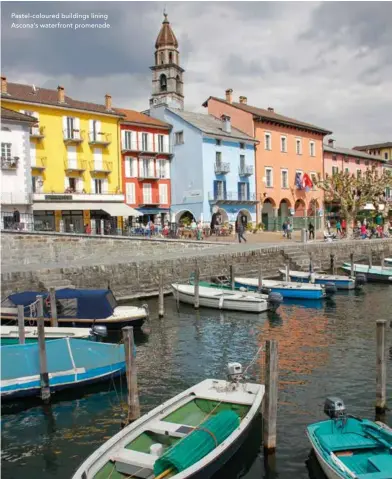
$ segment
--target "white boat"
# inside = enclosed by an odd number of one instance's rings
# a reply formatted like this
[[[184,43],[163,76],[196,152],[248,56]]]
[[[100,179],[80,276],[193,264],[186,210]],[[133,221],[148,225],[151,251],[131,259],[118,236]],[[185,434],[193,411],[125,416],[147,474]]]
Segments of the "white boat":
[[[312,273],[300,271],[290,270],[289,273],[289,277],[291,281],[300,282],[311,283],[323,285],[330,284],[334,284],[337,289],[346,290],[351,290],[359,287],[362,283],[353,278],[343,275],[334,275],[328,274]],[[279,271],[284,278],[286,275],[286,270],[280,269]]]
[[[242,444],[251,430],[252,423],[258,416],[264,394],[264,385],[236,381],[232,375],[232,381],[207,379],[181,393],[143,416],[122,430],[97,449],[79,468],[72,479],[115,478],[137,478],[150,479],[167,478],[183,479],[187,478],[198,479],[208,479],[215,473],[232,457]],[[231,363],[228,368],[242,371],[241,364]],[[184,455],[189,462],[184,464]],[[174,463],[173,458],[179,459]]]
[[[216,309],[260,313],[272,309],[276,310],[280,303],[275,304],[273,300],[269,301],[266,296],[256,292],[252,292],[236,290],[228,290],[217,287],[209,287],[199,286],[199,305],[203,307],[207,307]],[[195,289],[193,284],[172,284],[174,296],[184,303],[190,304],[194,304]]]
[[[392,266],[392,258],[385,258],[384,260],[384,264],[387,266]]]

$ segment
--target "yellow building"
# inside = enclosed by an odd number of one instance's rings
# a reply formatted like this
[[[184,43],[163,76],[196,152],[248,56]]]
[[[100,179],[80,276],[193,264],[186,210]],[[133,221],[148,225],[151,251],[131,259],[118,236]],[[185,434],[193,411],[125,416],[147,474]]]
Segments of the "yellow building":
[[[41,88],[31,85],[8,83],[6,77],[1,77],[1,91],[2,105],[7,108],[37,117],[37,125],[30,129],[30,152],[32,169],[34,222],[36,229],[83,232],[87,226],[94,233],[111,232],[122,227],[123,217],[134,216],[135,210],[124,204],[124,195],[121,189],[121,163],[119,129],[119,122],[123,115],[112,109],[110,94],[105,96],[105,104],[96,104],[75,100],[65,95],[65,90],[61,85],[55,90]]]
[[[392,142],[383,142],[385,143],[374,144],[354,147],[354,149],[367,152],[369,154],[377,156],[380,156],[385,160],[392,162]]]

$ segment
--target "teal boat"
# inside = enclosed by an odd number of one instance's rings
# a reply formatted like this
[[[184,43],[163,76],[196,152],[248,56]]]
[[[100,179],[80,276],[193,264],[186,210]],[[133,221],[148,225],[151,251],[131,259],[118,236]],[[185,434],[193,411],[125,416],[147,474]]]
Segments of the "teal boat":
[[[326,400],[324,411],[330,418],[329,420],[318,422],[307,427],[307,434],[322,469],[328,479],[392,479],[392,430],[386,425],[347,415],[345,409],[343,401],[338,398],[334,397]]]
[[[368,282],[380,282],[392,284],[392,267],[370,266],[363,264],[354,263],[354,274],[364,274]],[[342,269],[347,272],[351,272],[351,263],[343,263]]]

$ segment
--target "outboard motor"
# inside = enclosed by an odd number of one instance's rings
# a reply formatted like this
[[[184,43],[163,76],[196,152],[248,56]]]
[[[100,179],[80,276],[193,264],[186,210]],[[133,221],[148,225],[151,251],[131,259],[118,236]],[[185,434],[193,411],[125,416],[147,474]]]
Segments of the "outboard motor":
[[[324,408],[324,413],[329,417],[332,419],[338,419],[346,417],[346,409],[344,403],[340,398],[336,397],[329,397],[325,399]]]
[[[329,297],[333,296],[337,291],[336,285],[332,283],[327,283],[326,282],[325,287],[326,296]]]
[[[270,292],[268,295],[268,301],[271,306],[271,310],[274,311],[276,311],[280,305],[281,304],[283,303],[283,296],[279,293],[274,292]]]
[[[228,363],[228,377],[231,382],[239,382],[243,377],[243,369],[241,364],[237,362],[232,362],[234,363]]]
[[[91,333],[97,338],[103,338],[107,337],[108,333],[107,328],[105,325],[93,325],[91,329]]]
[[[271,293],[271,289],[266,287],[262,285],[260,289],[259,290],[260,293],[269,295]]]
[[[355,276],[355,287],[358,288],[362,287],[367,282],[366,275],[360,273]]]

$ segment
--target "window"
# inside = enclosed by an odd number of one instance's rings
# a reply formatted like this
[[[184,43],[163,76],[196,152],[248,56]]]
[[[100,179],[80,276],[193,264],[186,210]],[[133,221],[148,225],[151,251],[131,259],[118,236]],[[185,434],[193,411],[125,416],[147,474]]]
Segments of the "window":
[[[221,140],[220,139],[216,139],[216,146],[221,146]]]
[[[163,64],[164,64],[164,54],[162,51],[160,54],[160,63]]]
[[[241,148],[239,149],[245,149],[245,143],[240,143],[239,147]]]
[[[285,136],[281,136],[281,152],[287,152],[287,138]]]
[[[361,177],[361,173],[362,173],[361,169],[358,169],[356,170],[357,174],[357,178],[360,178]]]
[[[332,175],[334,175],[338,173],[339,172],[339,168],[334,166],[332,168]]]
[[[266,187],[273,187],[273,169],[270,167],[266,167],[265,170],[265,181]]]
[[[285,189],[289,188],[288,187],[288,170],[286,169],[282,169],[281,172],[281,187]]]
[[[389,157],[388,152],[384,152],[384,158],[385,160],[389,160]]]
[[[1,143],[1,157],[7,159],[11,159],[11,150],[12,144],[10,143]]]
[[[222,153],[220,152],[216,152],[216,164],[221,164],[222,157]]]
[[[176,78],[176,93],[181,94],[181,83],[179,75],[177,75]]]
[[[360,165],[360,159],[355,159],[355,163],[358,165]]]
[[[146,133],[142,133],[142,151],[148,151],[148,134]]]
[[[144,158],[139,160],[140,162],[140,176],[141,178],[145,178],[149,177],[149,172],[150,174],[149,168],[150,160]]]
[[[297,138],[296,141],[296,154],[298,155],[302,155],[302,139]]]
[[[129,178],[130,177],[137,177],[137,165],[138,161],[137,158],[128,157],[126,158],[125,159],[125,177]]]
[[[164,136],[162,135],[158,135],[158,152],[163,152],[164,150]]]
[[[184,142],[184,138],[183,131],[180,131],[175,133],[175,143],[176,145],[183,144]]]
[[[171,64],[173,61],[173,53],[171,52],[169,52],[169,63]]]
[[[309,147],[310,151],[310,156],[313,157],[315,156],[315,143],[314,141],[310,141]]]
[[[102,194],[103,192],[103,180],[101,179],[94,179],[94,193],[97,194]],[[70,183],[70,188],[71,186],[71,182]],[[69,179],[71,180],[71,178]]]
[[[248,196],[248,185],[250,184],[243,182],[239,182],[238,185],[238,200],[243,201],[245,201],[249,199]]]
[[[167,80],[165,75],[163,74],[161,74],[160,77],[160,91],[163,92],[167,91]]]
[[[245,156],[246,155],[240,155],[240,170],[243,171],[245,170],[246,163]]]
[[[315,190],[316,190],[318,180],[318,176],[315,172],[311,172],[310,175],[313,185],[312,189]]]
[[[168,185],[166,184],[159,184],[159,203],[162,204],[168,204]]]
[[[337,155],[335,154],[332,155],[332,160],[335,161],[337,161]]]
[[[167,166],[166,164],[168,163],[167,160],[157,160],[157,172],[158,178],[159,178],[163,179],[168,177],[167,174]]]
[[[79,132],[76,132],[75,129],[75,118],[71,117],[67,117],[66,120],[66,126],[67,124],[66,133],[66,138],[78,138],[79,136]]]
[[[266,150],[270,150],[272,149],[271,134],[269,133],[265,133],[265,148]]]
[[[370,162],[368,161],[370,160],[365,160],[364,163],[367,167],[368,166]]]
[[[224,182],[222,181],[216,181],[216,199],[224,199]]]
[[[146,204],[151,204],[152,202],[152,185],[149,183],[144,183],[143,186],[143,203]]]
[[[127,150],[131,150],[132,148],[132,131],[124,131],[123,136],[123,149]]]
[[[345,168],[345,173],[348,174],[349,174],[349,168]]]
[[[98,137],[98,126],[99,122],[96,120],[92,120],[91,125],[91,132],[90,132],[92,137],[91,140],[93,141],[97,141]]]
[[[33,176],[32,179],[32,192],[35,193],[42,193],[43,191],[43,180],[41,176]]]
[[[126,203],[129,204],[136,204],[135,195],[135,183],[126,183]]]

